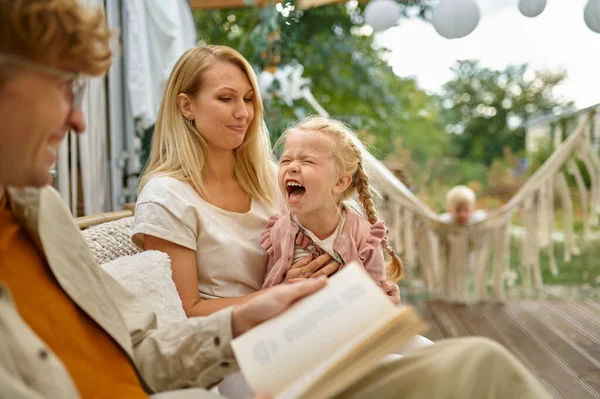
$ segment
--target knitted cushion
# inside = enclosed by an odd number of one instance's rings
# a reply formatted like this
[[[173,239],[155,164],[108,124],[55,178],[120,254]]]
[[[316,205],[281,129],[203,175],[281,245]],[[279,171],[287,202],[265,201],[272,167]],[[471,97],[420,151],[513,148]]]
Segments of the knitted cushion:
[[[114,221],[103,223],[99,225],[91,227],[81,232],[98,264],[102,264],[123,256],[136,254],[142,251],[131,242],[130,233],[132,228],[133,220],[133,216]]]

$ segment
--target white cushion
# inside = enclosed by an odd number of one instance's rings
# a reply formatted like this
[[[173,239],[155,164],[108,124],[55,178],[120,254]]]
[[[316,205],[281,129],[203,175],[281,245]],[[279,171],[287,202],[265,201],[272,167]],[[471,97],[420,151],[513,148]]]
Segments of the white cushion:
[[[133,255],[120,257],[104,264],[100,266],[127,289],[148,305],[157,315],[159,328],[174,323],[185,320],[186,316],[179,296],[172,278],[172,272],[169,258],[167,254],[159,251],[146,251]]]

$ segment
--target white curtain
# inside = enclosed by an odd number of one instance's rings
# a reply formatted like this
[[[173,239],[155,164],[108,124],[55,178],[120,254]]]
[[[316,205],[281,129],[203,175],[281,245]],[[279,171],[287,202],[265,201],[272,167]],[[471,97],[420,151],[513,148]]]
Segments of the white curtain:
[[[132,109],[133,117],[140,120],[142,128],[146,129],[155,123],[165,84],[172,68],[179,57],[187,50],[196,45],[197,37],[193,18],[189,4],[186,0],[129,0],[124,3],[126,15],[126,42],[128,46],[125,53],[126,63],[127,88]]]
[[[108,156],[108,141],[105,78],[95,78],[90,81],[87,96],[84,101],[83,110],[86,116],[87,128],[86,133],[78,138],[81,171],[82,177],[84,213],[87,215],[109,211],[110,205],[110,186]]]
[[[107,147],[108,138],[107,123],[105,77],[98,77],[90,80],[83,101],[83,107],[87,128],[83,135],[79,136],[70,133],[59,149],[59,161],[57,165],[57,187],[63,198],[70,207],[74,216],[83,216],[78,213],[88,214],[101,213],[110,209],[109,169]],[[104,0],[82,0],[84,4],[104,6]],[[80,184],[83,197],[83,212],[78,211]],[[78,173],[81,173],[81,182],[79,178]]]
[[[125,179],[125,175],[133,175],[139,167],[132,167],[135,163],[134,132],[125,126],[129,123],[124,119],[141,119],[143,128],[151,126],[155,121],[165,84],[171,69],[181,54],[196,44],[196,31],[190,7],[186,0],[110,0],[111,13],[108,17],[112,27],[120,27],[119,13],[112,10],[119,3],[125,22],[121,30],[125,48],[117,50],[117,56],[122,49],[125,62],[122,70],[120,58],[116,60],[108,82],[111,92],[107,93],[107,77],[92,78],[84,98],[83,107],[88,129],[80,136],[70,134],[59,149],[59,161],[56,167],[57,187],[64,200],[70,207],[74,216],[81,216],[119,209],[126,200],[131,200],[131,193],[135,193],[135,178]],[[106,7],[106,0],[80,0],[83,4]],[[123,98],[123,94],[127,96],[127,102],[120,102],[121,108],[107,104],[107,97],[112,103]],[[83,211],[77,210],[81,193],[83,197]],[[123,164],[124,160],[130,163],[126,168]],[[130,107],[132,112],[125,112]]]

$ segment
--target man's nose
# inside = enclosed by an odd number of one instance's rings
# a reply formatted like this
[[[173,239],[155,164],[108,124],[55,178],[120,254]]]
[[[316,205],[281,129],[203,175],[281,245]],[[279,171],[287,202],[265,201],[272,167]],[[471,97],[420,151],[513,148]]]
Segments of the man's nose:
[[[73,131],[78,134],[82,133],[86,130],[86,126],[85,117],[82,109],[75,109],[77,110],[72,110],[68,118],[68,124]]]

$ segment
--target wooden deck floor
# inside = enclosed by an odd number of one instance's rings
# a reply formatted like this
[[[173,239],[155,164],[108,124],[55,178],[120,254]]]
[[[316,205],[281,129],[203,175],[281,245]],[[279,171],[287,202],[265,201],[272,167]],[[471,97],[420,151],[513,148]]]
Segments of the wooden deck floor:
[[[484,336],[501,343],[534,372],[556,398],[577,399],[600,398],[600,303],[591,301],[565,301],[554,301],[507,302],[503,304],[451,305],[439,302],[421,302],[411,303],[430,324],[430,330],[424,335],[433,340],[437,340],[446,337],[475,336]]]

